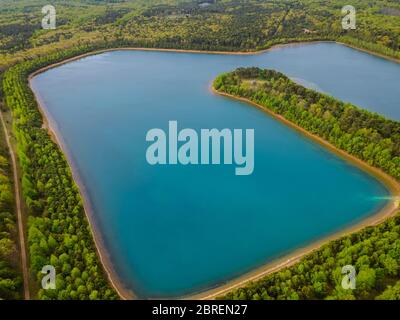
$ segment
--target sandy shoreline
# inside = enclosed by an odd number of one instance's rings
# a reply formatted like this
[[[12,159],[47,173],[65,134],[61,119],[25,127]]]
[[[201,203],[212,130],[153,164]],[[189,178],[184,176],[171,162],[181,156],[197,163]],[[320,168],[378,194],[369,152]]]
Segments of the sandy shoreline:
[[[28,80],[31,80],[35,76],[46,71],[73,61],[79,60],[83,58],[100,54],[109,52],[118,51],[140,51],[159,52],[182,53],[208,54],[219,55],[256,55],[271,51],[280,48],[291,46],[295,46],[308,45],[318,43],[337,43],[342,45],[346,44],[333,41],[323,40],[315,40],[317,41],[312,41],[292,42],[284,44],[278,44],[274,45],[269,48],[261,50],[244,52],[226,51],[195,50],[173,49],[152,48],[148,48],[122,47],[102,49],[96,50],[75,56],[53,64],[44,67],[37,70],[33,72],[29,75]],[[387,59],[391,59],[389,56]]]
[[[303,135],[326,148],[343,159],[354,165],[373,176],[378,180],[383,183],[390,192],[393,200],[375,214],[355,224],[316,241],[306,246],[299,248],[288,254],[274,260],[241,276],[215,288],[202,292],[188,296],[187,299],[202,299],[206,300],[213,299],[235,289],[245,286],[249,282],[257,280],[272,273],[293,265],[298,262],[304,257],[322,246],[328,242],[361,230],[366,227],[376,225],[395,215],[398,210],[397,200],[400,200],[400,183],[395,179],[381,170],[372,166],[365,162],[339,149],[320,137],[309,132],[281,116],[266,108],[248,99],[239,97],[218,91],[211,87],[211,91],[215,94],[231,99],[244,102],[258,108],[272,117],[299,132]]]
[[[70,153],[67,146],[58,130],[57,124],[47,112],[43,100],[37,92],[33,89],[30,81],[32,77],[30,75],[29,80],[29,86],[33,93],[37,102],[39,111],[42,115],[43,121],[42,127],[47,130],[52,140],[57,144],[58,144],[61,150],[66,156],[72,175],[74,181],[78,187],[83,203],[84,211],[88,221],[92,234],[95,243],[95,247],[101,264],[109,282],[120,297],[125,300],[128,299],[137,299],[136,295],[130,290],[125,287],[114,268],[105,245],[98,225],[94,213],[93,207],[90,200],[89,194],[82,180],[77,167],[74,162],[73,158]]]
[[[336,41],[336,43],[346,46],[353,49],[379,57],[384,59],[387,60],[400,64],[400,59],[398,59],[394,57],[387,56],[383,54],[369,50],[369,49],[360,48],[356,46],[342,42]]]
[[[31,85],[31,79],[41,73],[58,66],[90,56],[107,52],[124,50],[131,51],[148,51],[209,54],[236,55],[249,55],[260,54],[281,47],[318,43],[327,43],[335,41],[314,41],[310,42],[301,42],[276,45],[264,50],[251,52],[223,52],[217,51],[183,50],[147,48],[113,48],[88,52],[39,69],[30,74],[28,78],[29,85],[36,99],[40,111],[43,117],[43,125],[48,131],[54,142],[58,144],[68,160],[73,178],[79,189],[84,205],[84,210],[93,235],[98,256],[110,283],[122,299],[136,299],[137,297],[132,291],[126,288],[116,272],[110,259],[99,230],[87,190],[81,178],[67,147],[58,131],[56,122],[46,112],[45,104],[41,98],[33,89]],[[336,239],[342,236],[359,230],[365,227],[378,224],[394,214],[397,210],[395,203],[392,201],[376,214],[355,225],[317,241],[303,248],[298,249],[261,267],[215,288],[198,293],[181,297],[185,299],[212,299],[229,291],[244,285],[250,281],[256,280],[266,275],[294,264],[307,254],[313,251],[330,240]],[[285,124],[297,130],[309,138],[329,149],[329,150],[369,173],[382,182],[390,191],[393,197],[400,197],[400,184],[394,179],[379,169],[375,168],[337,148],[321,138],[310,133],[282,117],[249,100],[218,92],[212,90],[217,94],[249,103],[263,110]],[[365,52],[369,51],[355,48]],[[352,47],[343,43],[340,44]]]
[[[244,52],[224,51],[196,50],[173,49],[151,48],[145,48],[125,47],[102,49],[93,51],[72,57],[39,69],[29,75],[28,80],[39,74],[48,70],[65,64],[74,61],[79,60],[83,58],[108,52],[119,51],[141,51],[160,52],[183,53],[208,54],[225,55],[256,55],[271,51],[280,48],[291,46],[298,46],[319,43],[335,43],[369,54],[400,64],[400,60],[395,58],[366,49],[360,48],[352,45],[337,41],[322,40],[293,42],[283,44],[278,44],[274,45],[269,48],[261,50]]]

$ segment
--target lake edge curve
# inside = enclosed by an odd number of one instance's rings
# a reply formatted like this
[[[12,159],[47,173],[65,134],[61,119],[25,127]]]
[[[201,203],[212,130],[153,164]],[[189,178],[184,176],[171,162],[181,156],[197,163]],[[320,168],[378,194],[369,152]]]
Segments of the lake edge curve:
[[[338,239],[359,231],[367,227],[375,226],[396,215],[399,209],[396,202],[400,197],[400,182],[378,168],[374,167],[350,154],[336,147],[327,141],[295,124],[282,116],[248,99],[215,90],[211,85],[210,90],[216,95],[243,102],[255,107],[271,116],[276,120],[293,129],[314,142],[318,144],[352,165],[353,165],[370,175],[383,184],[388,190],[392,199],[381,209],[374,214],[352,225],[345,227],[341,230],[321,238],[306,245],[293,250],[289,253],[275,259],[255,269],[212,289],[207,290],[197,294],[189,295],[187,299],[197,299],[206,300],[213,299],[230,291],[241,287],[245,285],[249,282],[258,280],[270,274],[295,264],[303,258],[314,251],[319,249],[330,241]]]
[[[335,43],[399,63],[399,60],[366,50],[335,41],[318,40],[312,41],[278,44],[264,50],[245,52],[211,51],[175,49],[145,48],[110,48],[84,53],[41,68],[29,74],[28,79],[28,85],[34,96],[43,120],[43,125],[54,142],[59,146],[65,157],[70,168],[73,179],[79,190],[83,203],[84,211],[90,227],[97,253],[108,280],[112,287],[122,299],[139,299],[131,289],[127,289],[115,271],[97,224],[90,198],[69,150],[57,128],[57,124],[47,112],[43,101],[38,93],[31,87],[31,79],[37,75],[51,69],[86,57],[114,51],[146,51],[232,55],[254,55],[264,53],[280,47],[303,45],[317,43]],[[226,292],[244,285],[250,281],[254,281],[283,268],[291,266],[310,253],[330,241],[360,230],[368,226],[373,226],[382,222],[396,213],[397,207],[394,201],[388,201],[387,205],[376,213],[351,226],[345,228],[326,237],[319,239],[304,247],[298,248],[259,267],[255,267],[255,270],[251,271],[208,289],[176,298],[184,299],[212,299]],[[282,117],[250,100],[219,92],[211,88],[214,93],[244,102],[257,107],[271,115],[274,119],[279,121],[301,133],[311,140],[317,143],[372,176],[386,187],[390,193],[392,198],[400,198],[400,183],[389,175],[357,158],[335,147],[323,139],[313,134]]]

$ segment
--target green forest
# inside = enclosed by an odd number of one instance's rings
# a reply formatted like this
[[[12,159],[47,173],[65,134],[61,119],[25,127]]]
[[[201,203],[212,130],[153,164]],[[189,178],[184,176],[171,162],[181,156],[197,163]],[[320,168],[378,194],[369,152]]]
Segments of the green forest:
[[[28,227],[28,239],[31,277],[32,275],[39,284],[43,276],[41,272],[43,266],[52,264],[56,269],[56,290],[38,290],[39,299],[118,299],[117,295],[108,282],[96,252],[93,236],[85,215],[81,198],[77,187],[73,180],[68,164],[62,152],[42,125],[43,121],[33,94],[28,85],[28,74],[50,62],[58,61],[81,52],[80,48],[42,58],[21,63],[7,70],[4,75],[3,84],[3,90],[7,106],[12,110],[13,120],[13,129],[18,145],[18,156],[22,172],[22,189],[29,216]]]
[[[331,242],[303,258],[299,263],[264,278],[226,295],[225,299],[371,299],[400,299],[400,284],[398,280],[400,272],[400,216],[398,215],[375,227],[370,227],[361,231]],[[376,114],[342,102],[324,94],[300,86],[281,73],[273,70],[265,70],[258,68],[240,68],[235,71],[218,76],[213,83],[214,90],[252,101],[328,141],[335,146],[385,171],[392,176],[398,179],[400,175],[400,123],[386,119]],[[341,269],[345,265],[354,265],[357,271],[357,288],[353,291],[343,290],[341,284],[342,276]]]
[[[344,300],[365,299],[400,300],[400,282],[399,278],[400,270],[400,214],[379,225],[367,228],[361,231],[331,242],[310,254],[294,265],[272,274],[229,293],[218,299],[239,300],[272,300],[327,299]],[[343,276],[341,270],[344,265],[354,265],[357,271],[356,290],[344,290],[341,284]]]
[[[297,41],[320,40],[335,40],[390,56],[400,58],[400,3],[395,0],[354,0],[350,3],[357,9],[357,30],[342,30],[342,7],[349,4],[346,0],[327,0],[323,1],[307,0],[130,0],[99,1],[89,0],[52,1],[57,13],[57,28],[53,30],[42,30],[41,25],[42,14],[40,9],[49,2],[45,0],[0,0],[0,67],[5,67],[23,59],[45,54],[63,48],[103,41],[124,46],[211,50],[250,51],[267,48],[274,44]]]
[[[10,166],[8,149],[4,139],[3,130],[0,130],[0,300],[5,299],[20,299],[22,291],[22,280],[20,274],[20,265],[19,267],[20,257],[17,242],[17,230],[16,217],[14,213],[14,201],[11,166]]]
[[[57,0],[51,1],[57,11],[57,29],[44,31],[41,27],[42,7],[49,2],[45,0],[0,0],[0,100],[5,103],[2,113],[12,113],[12,133],[15,140],[21,173],[22,192],[28,217],[27,226],[31,288],[34,298],[47,299],[118,299],[117,294],[111,287],[99,260],[78,189],[74,182],[67,162],[59,147],[49,136],[27,80],[29,74],[43,67],[80,54],[100,49],[120,47],[135,47],[238,51],[252,51],[265,49],[281,43],[322,40],[336,41],[400,60],[400,3],[396,0],[355,0],[351,2],[357,10],[357,30],[342,30],[342,7],[349,3],[345,0],[135,0]],[[291,120],[302,119],[298,124],[345,150],[399,178],[400,172],[399,128],[397,123],[295,85],[283,75],[268,71],[244,70],[220,77],[215,83],[219,90],[232,90],[232,94],[242,94],[266,103]],[[22,290],[11,170],[4,138],[0,134],[0,299],[20,299]],[[368,264],[376,273],[374,288],[379,288],[381,297],[392,297],[399,294],[400,283],[394,283],[395,276],[383,267],[380,256]],[[382,245],[381,253],[399,261],[399,240],[393,236],[397,231],[398,217],[365,232],[365,237],[374,231],[378,238],[389,232],[390,243]],[[264,292],[260,283],[256,293],[246,288],[227,296],[238,298],[288,298],[295,291],[299,298],[304,298],[291,282],[282,293]],[[38,290],[42,275],[39,270],[47,263],[57,267],[57,290]],[[306,295],[321,298],[335,295],[333,279],[324,278],[325,295]],[[248,81],[240,82],[253,71],[254,78],[267,77],[254,86]],[[343,250],[368,240],[357,234]],[[368,290],[353,297],[378,297],[378,291]],[[316,260],[305,258],[308,265],[317,267]],[[276,287],[289,282],[273,278]],[[332,254],[340,254],[339,247],[331,250]],[[274,81],[267,81],[272,74]],[[268,84],[268,95],[264,90]],[[311,276],[311,270],[304,273]]]

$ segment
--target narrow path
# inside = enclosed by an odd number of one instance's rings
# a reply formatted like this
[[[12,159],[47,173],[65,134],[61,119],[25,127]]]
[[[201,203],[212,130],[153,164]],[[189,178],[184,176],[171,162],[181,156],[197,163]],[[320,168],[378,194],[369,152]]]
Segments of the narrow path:
[[[0,110],[0,116],[4,132],[4,134],[9,151],[12,162],[12,167],[13,172],[15,201],[16,205],[18,227],[19,241],[20,245],[21,261],[21,267],[23,275],[24,293],[24,300],[30,300],[29,283],[29,274],[27,264],[27,256],[23,223],[21,205],[20,186],[17,168],[17,164],[15,155],[12,146],[10,138],[2,112]]]
[[[276,35],[277,35],[279,27],[282,26],[283,28],[283,23],[284,23],[290,11],[290,7],[289,9],[287,9],[280,22],[277,24],[275,29],[271,37],[272,40]]]

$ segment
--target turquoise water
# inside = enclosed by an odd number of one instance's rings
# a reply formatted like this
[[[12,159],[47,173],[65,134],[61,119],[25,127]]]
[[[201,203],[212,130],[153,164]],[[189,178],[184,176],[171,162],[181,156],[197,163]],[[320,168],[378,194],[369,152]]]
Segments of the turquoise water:
[[[251,56],[229,56],[181,53],[118,51],[92,56],[55,68],[35,77],[31,84],[45,102],[48,113],[54,120],[69,152],[69,158],[75,165],[89,194],[96,220],[115,268],[125,285],[143,297],[171,297],[191,293],[217,285],[291,251],[371,215],[386,204],[388,192],[378,181],[260,111],[243,103],[213,95],[209,90],[210,83],[216,75],[240,66],[258,66],[276,69],[306,84],[335,96],[398,119],[400,114],[397,108],[400,97],[400,92],[396,86],[400,81],[400,65],[332,43],[320,43],[276,49],[267,53]],[[150,166],[146,161],[146,132],[153,128],[167,129],[169,120],[177,120],[179,128],[228,128],[255,129],[255,171],[251,176],[234,176],[234,166]]]

